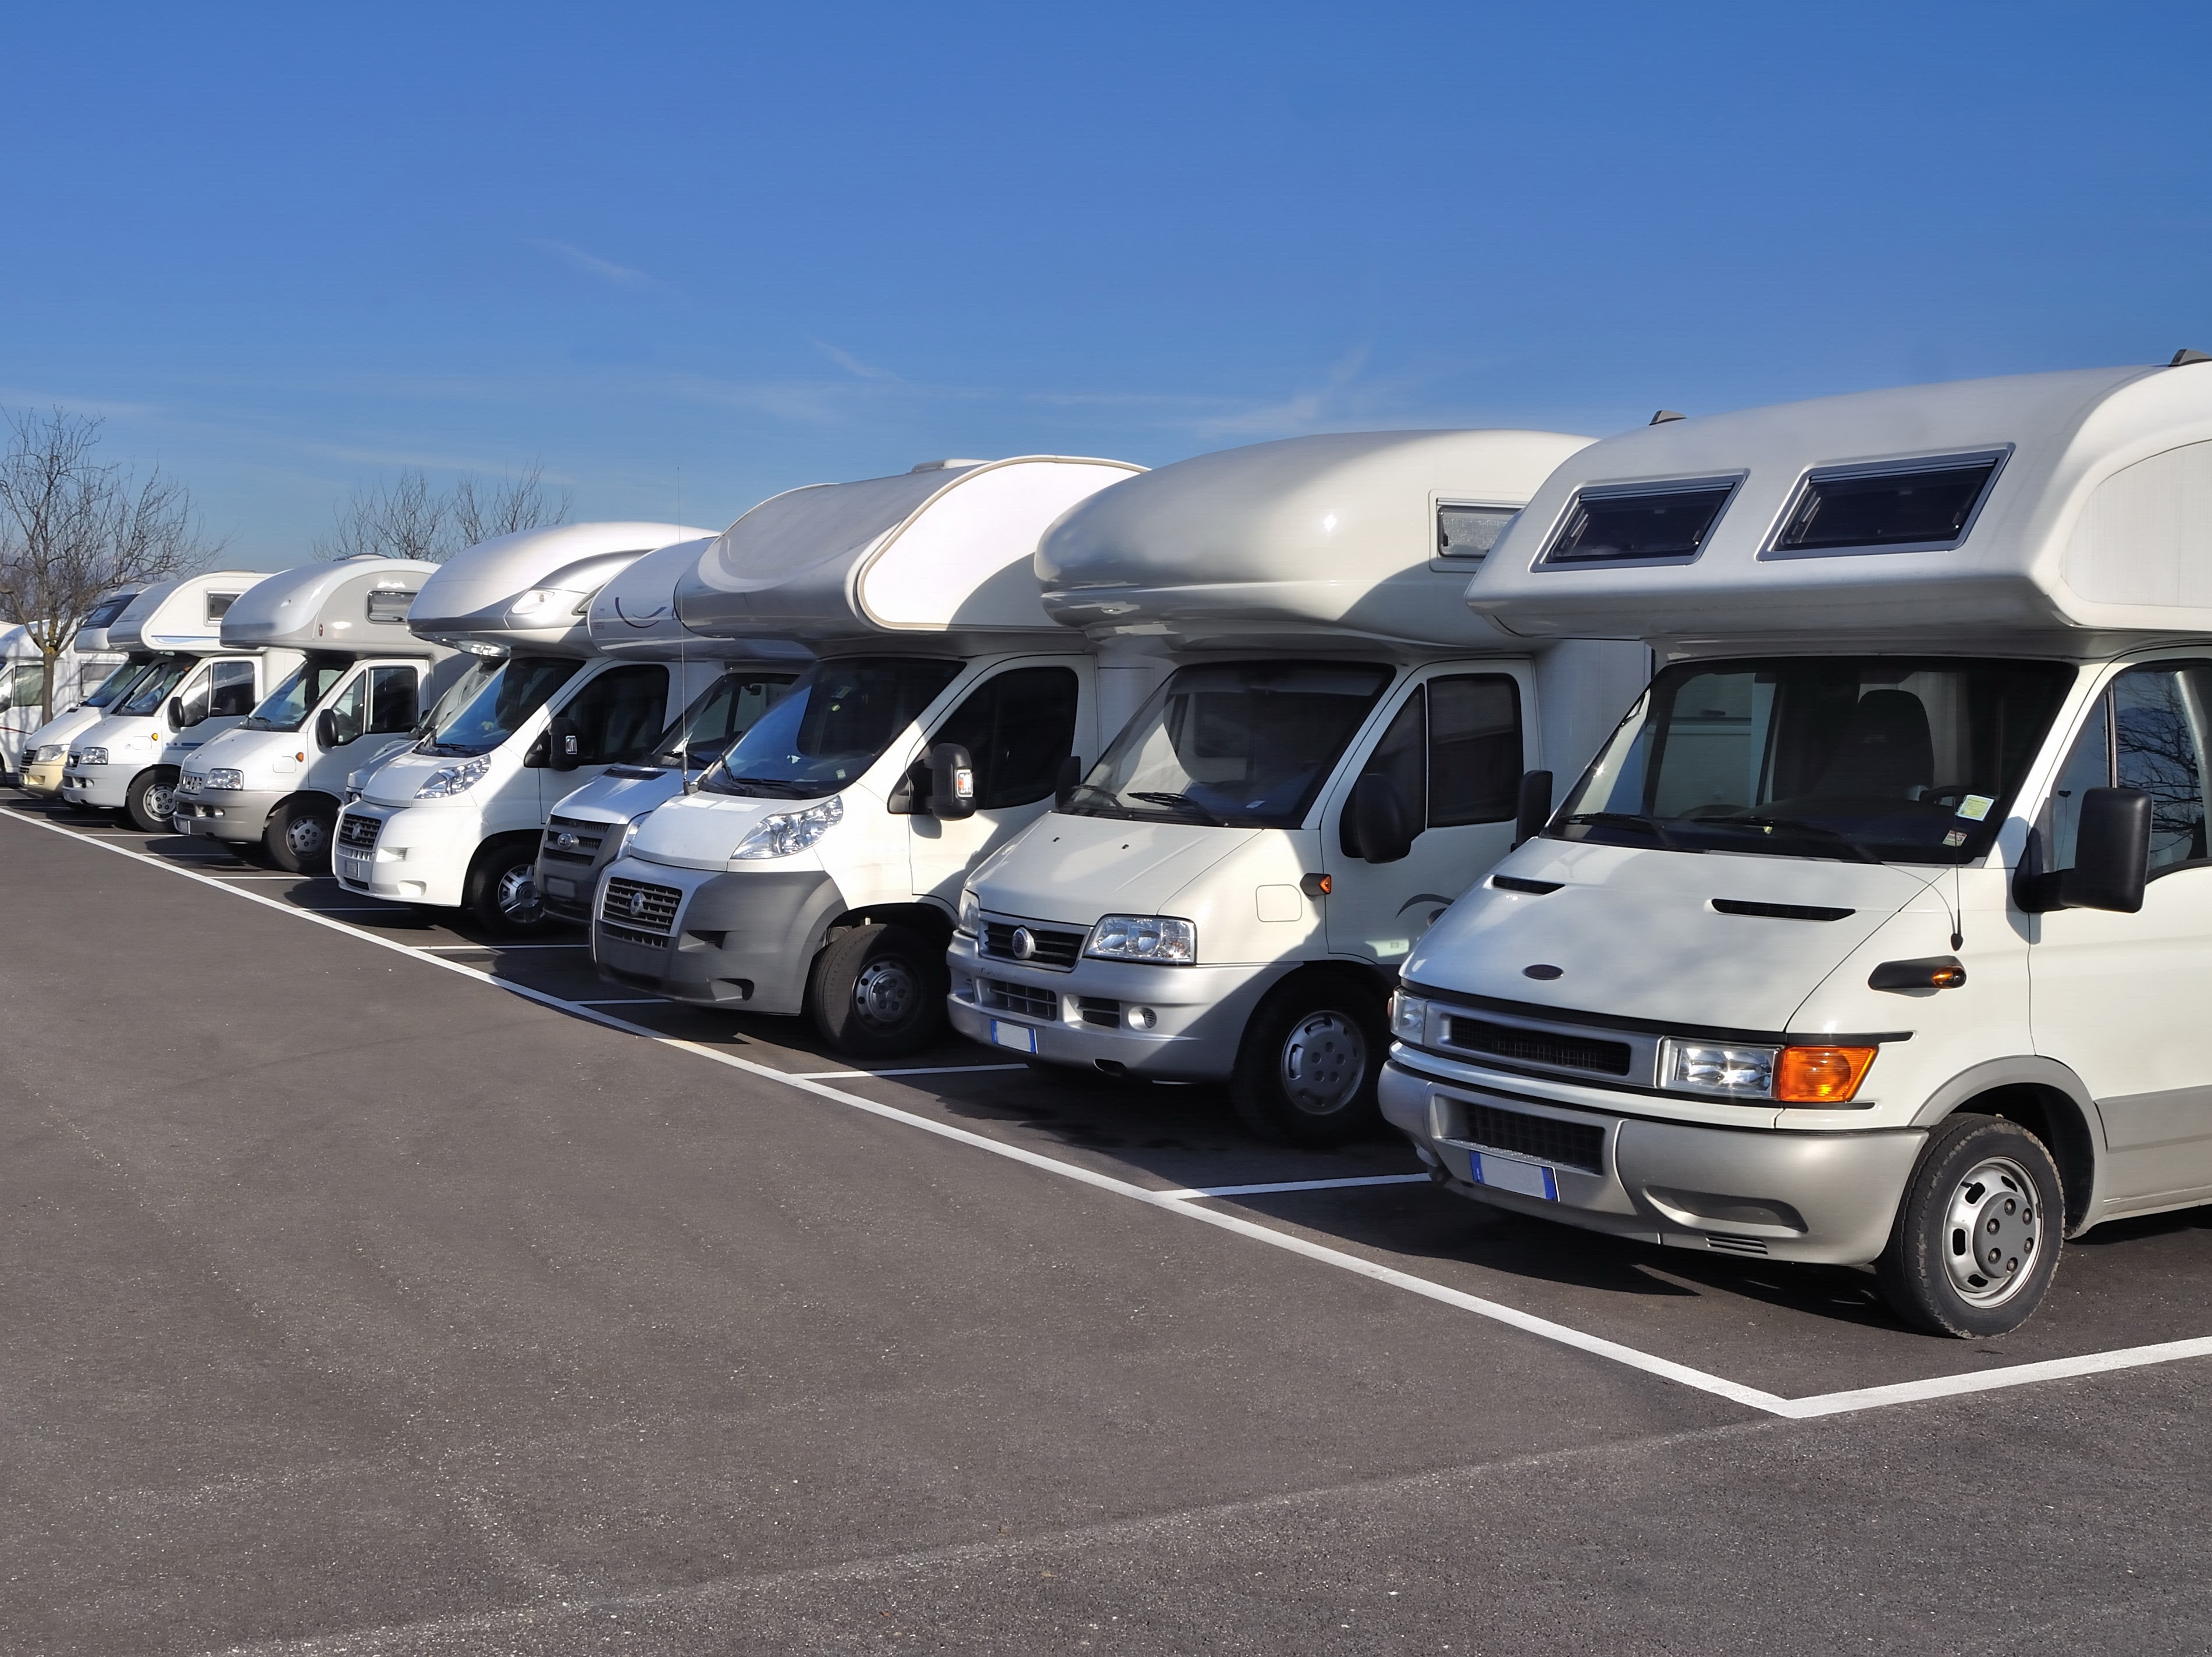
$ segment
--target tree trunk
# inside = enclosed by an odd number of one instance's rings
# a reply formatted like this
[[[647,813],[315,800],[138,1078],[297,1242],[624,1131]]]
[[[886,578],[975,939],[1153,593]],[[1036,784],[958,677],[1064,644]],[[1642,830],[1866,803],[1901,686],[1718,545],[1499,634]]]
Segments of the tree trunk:
[[[54,701],[58,659],[58,652],[49,646],[42,648],[45,670],[40,725],[49,723],[54,716]]]

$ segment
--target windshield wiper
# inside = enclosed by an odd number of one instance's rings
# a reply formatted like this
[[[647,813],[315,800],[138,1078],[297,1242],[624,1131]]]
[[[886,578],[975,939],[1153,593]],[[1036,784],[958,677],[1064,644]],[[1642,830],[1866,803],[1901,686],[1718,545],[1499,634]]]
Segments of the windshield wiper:
[[[1664,847],[1671,851],[1684,849],[1659,821],[1652,817],[1637,814],[1609,811],[1576,812],[1563,819],[1567,825],[1636,828],[1648,831]]]
[[[1698,822],[1726,827],[1743,827],[1799,834],[1834,843],[1846,849],[1854,859],[1870,864],[1880,864],[1881,859],[1850,836],[1839,831],[1800,819],[1749,816],[1739,817],[1702,818]]]
[[[1223,820],[1209,808],[1186,792],[1152,791],[1127,791],[1128,798],[1158,804],[1194,817],[1209,826],[1225,826]]]
[[[814,797],[807,792],[807,785],[785,780],[742,776],[726,776],[723,786],[734,788],[739,786],[757,792],[762,797],[786,798],[803,798]]]

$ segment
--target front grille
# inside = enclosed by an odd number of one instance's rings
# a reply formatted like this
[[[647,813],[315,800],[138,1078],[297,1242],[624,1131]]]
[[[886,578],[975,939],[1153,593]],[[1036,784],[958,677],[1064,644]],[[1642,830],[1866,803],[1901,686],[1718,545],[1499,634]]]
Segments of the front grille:
[[[180,774],[177,786],[177,792],[185,794],[197,794],[204,785],[204,778],[193,774],[185,773]]]
[[[1449,1101],[1456,1120],[1445,1137],[1489,1150],[1596,1173],[1601,1172],[1604,1130],[1598,1126],[1529,1114],[1469,1101]]]
[[[1119,1029],[1121,1022],[1121,1004],[1116,1000],[1103,998],[1083,997],[1079,1000],[1079,1012],[1084,1022],[1105,1028]]]
[[[605,920],[603,916],[602,926],[605,935],[613,940],[643,947],[665,949],[670,942],[666,935],[642,931]]]
[[[375,817],[342,814],[339,819],[336,838],[338,845],[347,850],[366,853],[374,849],[380,836],[383,821]]]
[[[1021,927],[1018,923],[986,920],[982,930],[981,952],[987,956],[1054,970],[1071,970],[1079,957],[1086,933],[1034,926]],[[1027,930],[1032,941],[1032,953],[1025,957],[1017,955],[1014,935],[1018,930]]]
[[[989,979],[978,979],[978,992],[985,1007],[1047,1021],[1056,1019],[1059,1011],[1057,993],[1023,985]]]
[[[601,920],[615,926],[666,933],[672,931],[683,897],[680,889],[621,877],[609,880],[600,910]]]
[[[1445,1021],[1444,1042],[1449,1046],[1510,1059],[1624,1077],[1631,1069],[1632,1050],[1627,1043],[1519,1028],[1454,1015]]]
[[[606,835],[606,825],[556,816],[552,817],[544,833],[542,849],[546,858],[588,866],[595,862]]]

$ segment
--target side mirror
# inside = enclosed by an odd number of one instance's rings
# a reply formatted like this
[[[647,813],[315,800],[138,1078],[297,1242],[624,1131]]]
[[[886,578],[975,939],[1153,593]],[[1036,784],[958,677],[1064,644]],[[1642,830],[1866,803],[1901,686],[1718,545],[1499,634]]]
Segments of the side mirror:
[[[547,767],[550,745],[549,733],[541,733],[525,753],[521,763],[526,768],[544,768]]]
[[[334,711],[326,707],[316,715],[313,731],[314,738],[319,747],[326,752],[341,745]]]
[[[169,699],[167,707],[167,720],[171,731],[180,731],[194,721],[187,720],[185,706],[181,697],[173,696]]]
[[[1539,835],[1551,815],[1553,804],[1553,774],[1547,770],[1524,771],[1519,783],[1514,843],[1516,847]]]
[[[974,763],[968,750],[958,744],[939,744],[930,750],[927,761],[931,782],[927,808],[930,814],[942,820],[962,820],[973,815],[976,809],[976,792]]]
[[[1054,798],[1055,809],[1064,809],[1084,776],[1085,769],[1079,757],[1072,755],[1063,759],[1058,770],[1054,786]]]
[[[1409,853],[1414,836],[1402,798],[1389,777],[1372,773],[1358,778],[1352,790],[1348,807],[1358,846],[1358,855],[1370,863],[1386,864],[1401,860]]]
[[[550,722],[547,733],[548,750],[545,764],[556,772],[568,772],[578,768],[580,763],[580,734],[574,721],[564,716],[556,716]]]
[[[2153,803],[2149,795],[2140,790],[2100,787],[2084,791],[2077,828],[2075,860],[2072,868],[2037,873],[2024,867],[2015,886],[2015,899],[2027,913],[2043,913],[2068,908],[2086,908],[2126,913],[2140,912],[2147,883]]]

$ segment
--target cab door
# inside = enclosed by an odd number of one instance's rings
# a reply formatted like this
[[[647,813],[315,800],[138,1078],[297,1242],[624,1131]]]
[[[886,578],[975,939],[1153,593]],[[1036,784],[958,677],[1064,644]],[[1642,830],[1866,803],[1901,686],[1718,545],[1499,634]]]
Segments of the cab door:
[[[1087,658],[1006,666],[982,681],[927,737],[922,753],[943,742],[966,747],[975,766],[976,809],[971,816],[951,821],[921,814],[908,815],[912,892],[956,909],[965,876],[975,863],[1048,810],[1063,761],[1077,752],[1079,732],[1088,735],[1096,721]]]
[[[1528,698],[1525,670],[1498,665],[1477,671],[1449,667],[1425,671],[1403,689],[1365,759],[1329,797],[1322,819],[1322,868],[1331,884],[1323,907],[1330,951],[1395,969],[1431,922],[1511,848],[1525,745],[1523,709]],[[1349,814],[1350,794],[1359,776],[1382,774],[1392,781],[1416,831],[1409,854],[1394,863],[1374,863],[1362,858]]]
[[[2096,701],[2061,769],[2040,824],[2054,869],[2071,866],[2078,802],[2084,789],[2108,785],[2145,791],[2154,800],[2149,877],[2141,911],[2133,914],[2081,909],[2043,913],[2028,953],[2035,1049],[2072,1068],[2098,1102],[2109,1154],[2104,1196],[2145,1202],[2212,1192],[2212,1047],[2194,1038],[2212,979],[2212,856],[2208,856],[2206,781],[2212,747],[2212,659],[2180,659],[2132,667],[2116,677]]]
[[[577,764],[573,769],[557,770],[548,765],[538,769],[540,798],[539,827],[556,801],[601,775],[610,765],[635,763],[647,756],[653,740],[682,709],[671,701],[678,691],[667,665],[629,664],[614,666],[591,677],[553,714],[574,725],[578,740]]]

